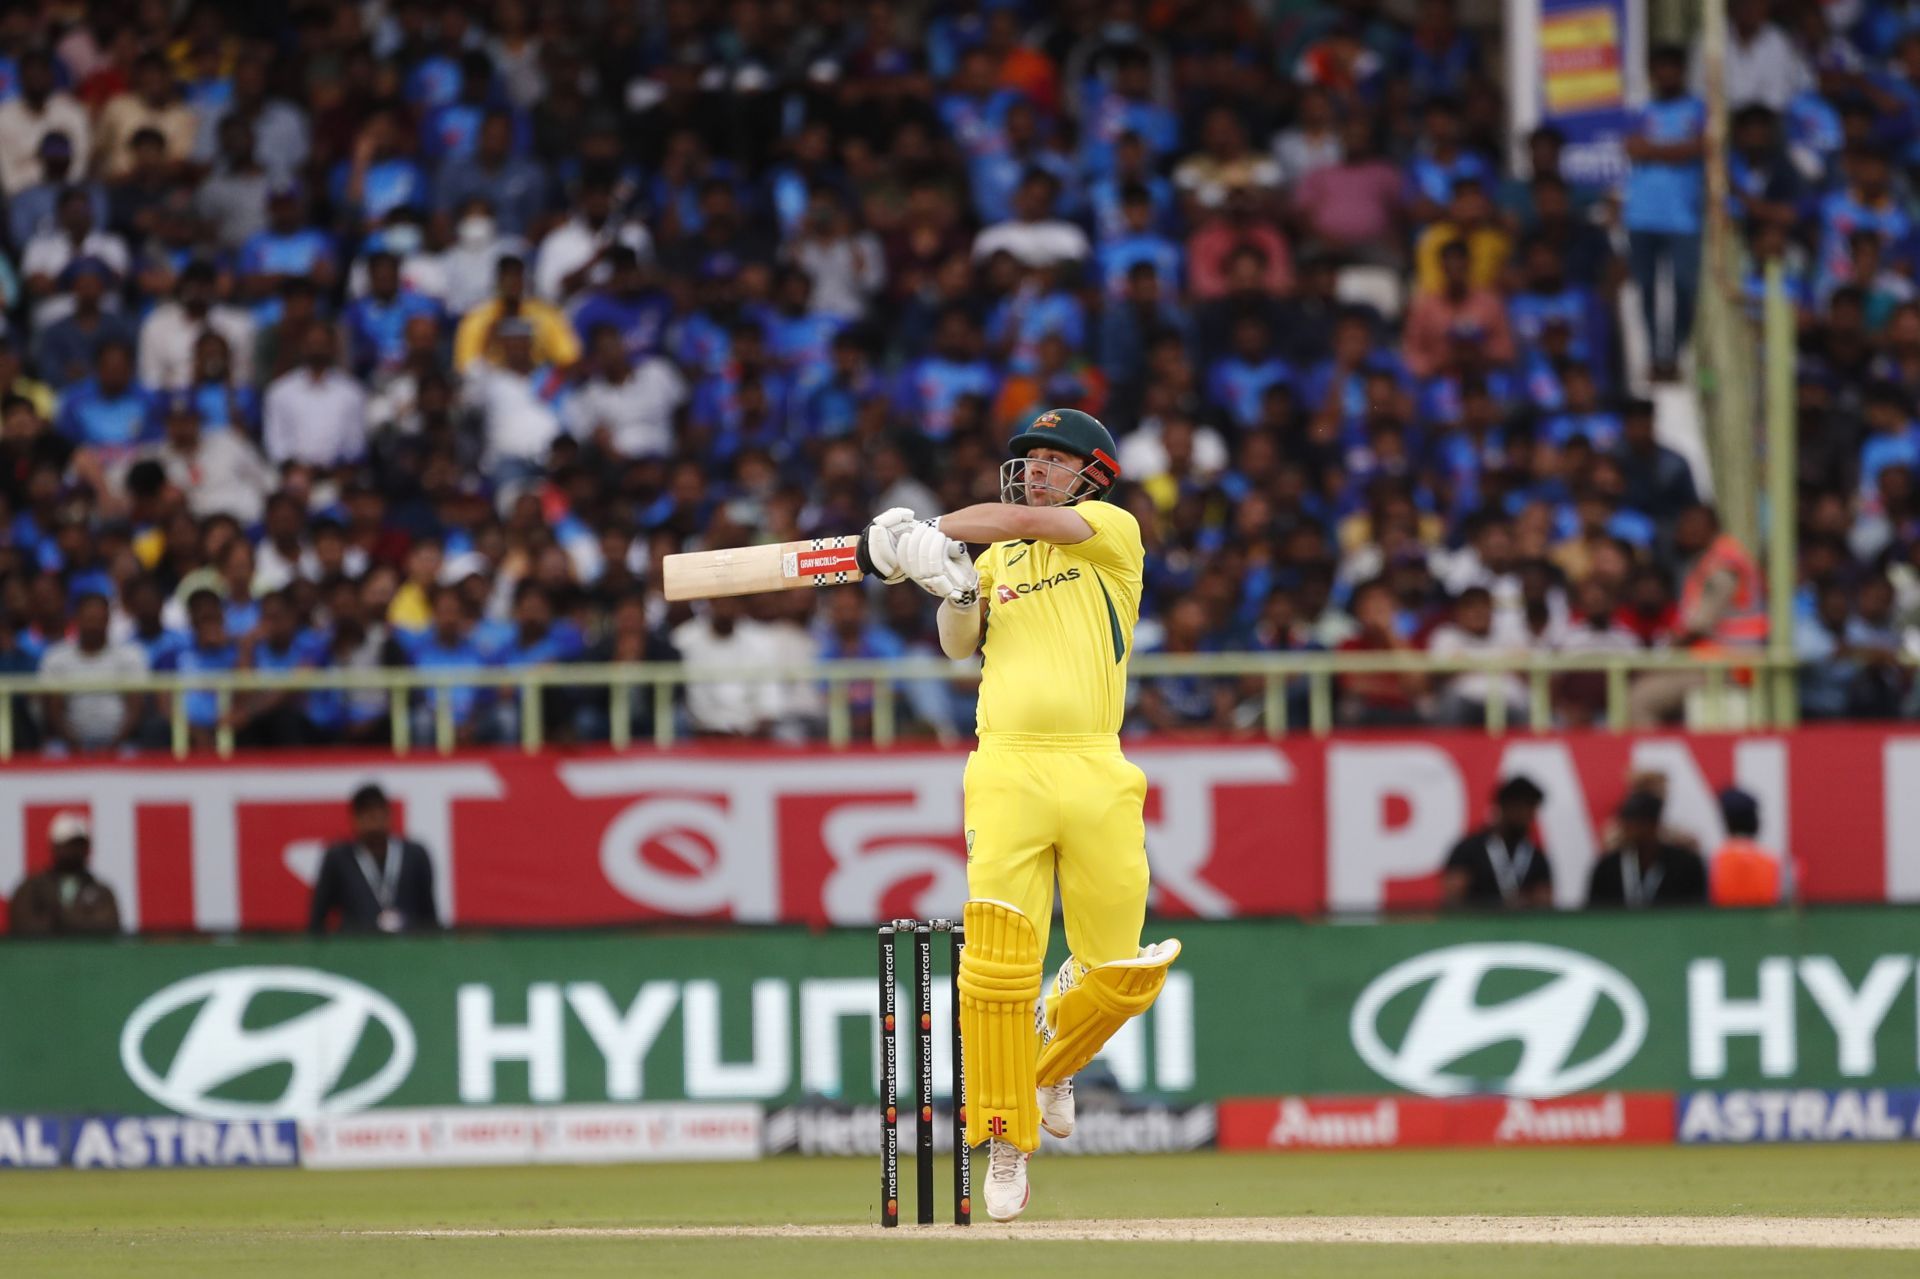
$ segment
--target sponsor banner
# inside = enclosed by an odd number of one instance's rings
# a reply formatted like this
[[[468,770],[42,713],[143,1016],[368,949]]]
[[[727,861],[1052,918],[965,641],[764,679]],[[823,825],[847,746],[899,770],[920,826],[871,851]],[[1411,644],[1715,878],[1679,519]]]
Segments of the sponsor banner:
[[[399,1108],[310,1119],[298,1124],[302,1160],[309,1168],[430,1167],[754,1159],[762,1147],[762,1110],[753,1104],[687,1103],[617,1106]]]
[[[1509,73],[1515,77],[1510,110],[1515,133],[1520,140],[1536,125],[1552,125],[1565,137],[1561,168],[1568,181],[1585,186],[1610,186],[1626,176],[1629,167],[1623,144],[1632,124],[1632,106],[1645,98],[1644,74],[1646,33],[1645,0],[1506,0]],[[1524,159],[1524,143],[1515,144]]]
[[[1216,1117],[1214,1105],[1089,1099],[1084,1093],[1079,1099],[1072,1139],[1064,1141],[1041,1132],[1042,1153],[1053,1155],[1138,1154],[1183,1152],[1213,1147],[1216,1138]],[[772,1111],[766,1118],[766,1149],[769,1154],[880,1156],[882,1133],[880,1106],[813,1102]],[[951,1107],[935,1107],[935,1154],[950,1153],[954,1142]],[[902,1155],[911,1157],[911,1116],[902,1121]]]
[[[1414,1097],[1234,1099],[1219,1103],[1219,1145],[1225,1150],[1326,1150],[1458,1146],[1666,1144],[1674,1138],[1674,1098],[1666,1093],[1608,1093],[1542,1100],[1513,1097],[1432,1098]]]
[[[823,1098],[854,1106],[880,1103],[875,951],[870,930],[731,929],[253,940],[212,943],[57,940],[6,947],[0,1025],[60,1030],[0,1037],[0,1114],[174,1113],[210,1120],[319,1119],[405,1108],[743,1102],[781,1108]],[[1185,947],[1152,1009],[1123,1026],[1101,1051],[1100,1071],[1118,1097],[1185,1105],[1228,1098],[1526,1098],[1736,1089],[1911,1088],[1920,1069],[1920,977],[1913,944],[1920,908],[1883,906],[1766,912],[1673,911],[1461,917],[1368,923],[1256,920],[1152,925],[1149,937],[1178,934]],[[1303,1119],[1339,1118],[1363,1132],[1393,1126],[1399,1142],[1426,1117],[1364,1101]],[[946,1101],[952,1037],[936,1032],[932,1065],[936,1096]],[[933,1022],[950,1025],[950,983],[934,983]],[[1494,1130],[1540,1111],[1486,1110]],[[911,1103],[915,1072],[902,1070],[898,1100]],[[1065,958],[1064,930],[1054,929],[1050,966]]]
[[[299,1162],[299,1143],[294,1123],[286,1121],[233,1121],[195,1118],[102,1115],[72,1116],[24,1114],[0,1116],[0,1169],[52,1168],[103,1169],[226,1167],[292,1167]]]
[[[94,868],[118,893],[130,929],[303,930],[312,879],[325,843],[347,835],[344,798],[358,782],[377,779],[396,797],[401,823],[435,858],[443,917],[460,926],[579,926],[666,920],[856,926],[895,917],[956,915],[966,893],[960,752],[925,749],[831,754],[699,747],[667,754],[420,757],[291,756],[266,765],[215,762],[12,766],[0,775],[0,893],[47,861],[46,824],[62,808],[90,810],[95,832]],[[1629,770],[1656,770],[1668,778],[1667,822],[1712,849],[1724,836],[1714,794],[1735,783],[1759,797],[1765,846],[1796,850],[1799,896],[1810,902],[1920,901],[1920,740],[1875,728],[1817,728],[1771,735],[1356,736],[1260,743],[1128,745],[1149,780],[1146,820],[1155,914],[1208,919],[1431,907],[1438,899],[1437,871],[1450,844],[1482,818],[1496,778],[1525,771],[1547,792],[1538,827],[1554,873],[1556,904],[1578,907]]]
[[[1750,1089],[1694,1092],[1677,1098],[1677,1138],[1683,1144],[1742,1144],[1768,1142],[1888,1142],[1920,1138],[1920,1089],[1906,1088],[1840,1089]]]

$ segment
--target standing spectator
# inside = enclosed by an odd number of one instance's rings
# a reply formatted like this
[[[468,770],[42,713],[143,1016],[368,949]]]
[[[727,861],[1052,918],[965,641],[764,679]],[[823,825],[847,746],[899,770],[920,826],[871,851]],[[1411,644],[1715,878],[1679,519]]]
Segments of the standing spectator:
[[[1747,791],[1731,787],[1720,792],[1718,799],[1727,837],[1710,858],[1710,894],[1713,905],[1727,907],[1773,907],[1785,899],[1781,858],[1758,844],[1759,808],[1757,800]]]
[[[40,673],[51,680],[90,682],[139,679],[148,673],[147,655],[136,645],[111,639],[109,601],[103,594],[89,593],[79,597],[73,609],[74,637],[52,645],[41,660]],[[45,708],[47,746],[78,754],[114,752],[133,744],[149,700],[146,694],[72,692],[47,694]]]
[[[10,927],[14,936],[113,935],[121,930],[121,919],[114,891],[93,875],[87,865],[91,850],[90,826],[85,815],[75,812],[63,812],[54,817],[49,828],[53,864],[46,870],[27,876],[15,891],[10,904]]]
[[[1532,829],[1545,793],[1526,775],[1514,775],[1501,782],[1493,794],[1494,812],[1491,823],[1460,840],[1449,853],[1441,877],[1442,900],[1448,905],[1487,908],[1551,907],[1553,898],[1551,866],[1545,850],[1533,839]]]
[[[1363,112],[1354,112],[1341,125],[1342,158],[1308,174],[1294,191],[1294,210],[1301,232],[1314,247],[1388,265],[1396,265],[1405,259],[1398,233],[1404,210],[1405,183],[1398,169],[1380,154],[1373,120]]]
[[[816,190],[810,198],[806,220],[790,250],[793,262],[804,272],[811,286],[806,307],[817,315],[851,322],[864,317],[873,298],[880,293],[886,282],[886,259],[878,238],[869,231],[857,229],[842,201],[830,190]]]
[[[1622,217],[1628,233],[1631,269],[1650,343],[1655,380],[1671,380],[1677,377],[1679,356],[1689,336],[1699,284],[1703,193],[1702,162],[1706,107],[1685,91],[1685,54],[1677,47],[1663,44],[1648,55],[1653,99],[1639,114],[1625,147],[1631,163]],[[1659,286],[1662,271],[1670,273],[1672,286],[1671,325],[1660,325]]]
[[[55,132],[65,138],[74,169],[83,173],[88,169],[90,128],[86,111],[69,94],[59,89],[54,61],[45,51],[35,49],[24,54],[18,62],[19,94],[0,104],[0,189],[11,200],[42,179],[42,143]]]
[[[307,330],[301,342],[302,364],[271,382],[264,401],[264,442],[268,458],[276,464],[299,462],[327,470],[357,462],[366,452],[366,394],[359,383],[336,366],[336,341],[331,329],[316,324]]]
[[[336,915],[338,932],[392,934],[441,928],[435,897],[433,862],[423,845],[394,835],[390,800],[378,785],[369,783],[354,791],[350,801],[354,838],[327,847],[315,879],[309,912],[309,930],[316,935],[326,933]]]
[[[1698,853],[1661,836],[1660,821],[1664,805],[1660,796],[1649,789],[1632,789],[1618,809],[1619,834],[1616,843],[1596,863],[1590,876],[1588,908],[1620,907],[1636,909],[1658,906],[1704,905],[1708,898],[1707,873]]]

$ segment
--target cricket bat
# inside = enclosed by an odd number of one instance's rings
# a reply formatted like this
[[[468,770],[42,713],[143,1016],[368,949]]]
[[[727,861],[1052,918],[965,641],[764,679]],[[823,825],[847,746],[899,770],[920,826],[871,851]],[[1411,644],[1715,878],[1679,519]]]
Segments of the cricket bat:
[[[864,577],[858,552],[859,534],[728,549],[670,554],[663,561],[664,589],[669,602],[856,583]]]

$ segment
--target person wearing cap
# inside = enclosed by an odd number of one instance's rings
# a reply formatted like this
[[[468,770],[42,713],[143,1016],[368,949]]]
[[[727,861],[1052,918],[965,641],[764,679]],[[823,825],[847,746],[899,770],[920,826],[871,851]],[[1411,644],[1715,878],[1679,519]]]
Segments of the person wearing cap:
[[[53,860],[48,869],[26,876],[14,893],[10,906],[11,934],[21,937],[117,934],[121,929],[120,911],[113,890],[93,876],[87,865],[91,850],[90,825],[84,813],[63,812],[55,816],[48,828]]]
[[[71,96],[58,88],[53,56],[41,49],[32,49],[20,56],[18,67],[18,94],[0,105],[0,189],[10,201],[41,179],[41,147],[46,138],[56,133],[62,136],[77,171],[86,171],[91,131],[86,110]]]
[[[1545,849],[1533,838],[1532,828],[1545,794],[1530,777],[1516,774],[1502,781],[1493,793],[1493,816],[1488,825],[1464,837],[1450,850],[1441,877],[1442,899],[1448,906],[1509,909],[1552,906],[1552,871]]]
[[[1781,858],[1758,843],[1759,805],[1753,794],[1732,786],[1720,792],[1718,799],[1727,836],[1710,858],[1710,897],[1715,906],[1740,907],[1772,907],[1784,900]]]
[[[1664,805],[1660,794],[1648,788],[1633,788],[1622,801],[1617,814],[1618,831],[1614,846],[1595,863],[1591,874],[1587,904],[1591,909],[1608,907],[1636,909],[1658,906],[1704,905],[1708,899],[1708,881],[1704,862],[1697,852],[1662,835],[1660,823]]]
[[[536,329],[525,317],[504,315],[493,328],[495,355],[475,363],[466,372],[462,399],[477,413],[486,450],[486,472],[504,485],[527,480],[540,473],[553,444],[563,431],[558,405],[566,386],[557,370],[536,362]]]
[[[309,911],[309,931],[323,935],[331,928],[342,933],[396,933],[439,929],[440,923],[434,893],[434,865],[423,845],[393,834],[391,801],[377,784],[368,783],[355,790],[349,801],[354,837],[326,848],[313,887]]]

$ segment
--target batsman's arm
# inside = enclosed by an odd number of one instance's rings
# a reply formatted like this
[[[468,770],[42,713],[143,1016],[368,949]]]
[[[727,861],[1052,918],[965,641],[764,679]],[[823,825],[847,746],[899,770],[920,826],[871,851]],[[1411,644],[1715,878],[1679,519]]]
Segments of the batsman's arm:
[[[942,650],[950,659],[961,660],[971,656],[977,649],[983,636],[984,606],[977,598],[970,606],[960,607],[947,600],[942,601],[937,611],[937,626]]]
[[[937,517],[937,528],[946,536],[963,543],[988,544],[1011,540],[1030,539],[1060,545],[1070,545],[1085,541],[1093,536],[1093,527],[1078,512],[1066,507],[1033,507],[1003,503],[980,503]]]

